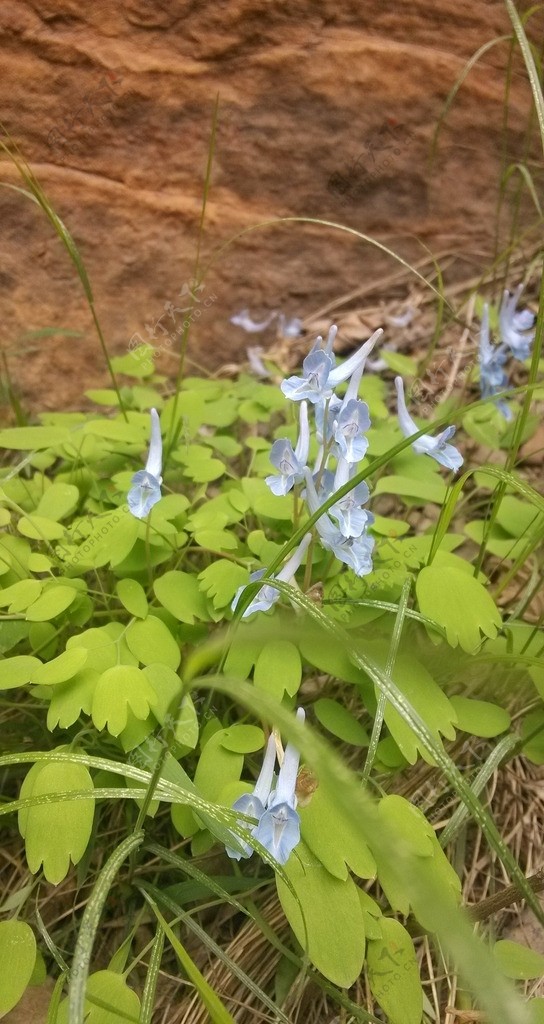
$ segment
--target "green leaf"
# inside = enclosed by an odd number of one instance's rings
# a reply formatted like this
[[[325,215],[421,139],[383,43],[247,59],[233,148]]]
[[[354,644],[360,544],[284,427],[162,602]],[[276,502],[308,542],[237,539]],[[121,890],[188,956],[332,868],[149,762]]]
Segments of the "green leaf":
[[[196,711],[191,696],[187,693],[181,701],[182,683],[178,675],[169,667],[161,663],[148,665],[143,670],[155,692],[157,700],[153,705],[153,713],[158,722],[164,726],[174,727],[175,741],[191,749],[195,748],[198,741],[199,729]]]
[[[255,664],[254,681],[256,687],[267,691],[275,696],[281,701],[286,691],[289,696],[295,696],[301,683],[302,669],[300,654],[298,649],[291,641],[273,640],[264,644]]]
[[[101,730],[106,727],[112,736],[118,736],[127,725],[129,708],[137,719],[146,720],[156,700],[156,694],[143,671],[133,666],[119,664],[106,670],[100,677],[95,687],[92,706],[92,718],[97,729]]]
[[[456,728],[475,736],[486,738],[494,737],[504,732],[510,727],[511,717],[506,710],[492,703],[465,697],[459,695],[450,697],[450,702],[457,716]]]
[[[123,645],[121,639],[124,628],[120,623],[111,623],[105,626],[86,630],[77,635],[70,637],[66,643],[66,650],[76,647],[81,647],[88,651],[87,667],[92,667],[100,673],[115,665],[120,659],[126,660],[124,652],[128,653],[128,649]]]
[[[195,617],[201,620],[207,621],[209,617],[207,611],[206,604],[195,576],[185,572],[176,570],[172,570],[165,573],[154,581],[153,587],[156,597],[165,608],[179,621],[192,625],[195,621]]]
[[[0,448],[6,448],[12,450],[37,450],[52,447],[56,447],[70,440],[70,435],[68,431],[61,428],[33,426],[31,427],[19,427],[0,430]]]
[[[544,975],[544,955],[536,951],[511,940],[498,940],[493,947],[494,957],[500,968],[506,977],[517,980],[530,980],[538,978]]]
[[[148,613],[148,604],[144,589],[137,581],[130,578],[125,578],[117,582],[116,589],[119,599],[128,612],[132,615],[138,618],[145,619]]]
[[[208,529],[194,532],[194,541],[201,547],[207,550],[223,552],[221,551],[235,551],[238,547],[238,540],[234,534],[226,530]]]
[[[132,623],[128,628],[126,634],[126,641],[129,649],[145,666],[159,661],[175,670],[179,665],[181,658],[180,648],[165,623],[151,613],[145,620]]]
[[[39,541],[43,540],[50,541],[60,539],[64,534],[64,527],[54,519],[50,519],[36,514],[30,514],[20,518],[17,524],[17,528],[20,533],[27,538]]]
[[[540,997],[529,1000],[527,1003],[529,1010],[529,1024],[544,1024],[544,998]]]
[[[250,503],[250,507],[257,516],[261,516],[276,520],[291,520],[293,513],[293,503],[291,495],[278,497],[271,492],[264,480],[246,477],[241,480],[241,485],[244,493]]]
[[[79,502],[80,496],[78,488],[72,484],[55,482],[45,490],[40,500],[36,509],[36,514],[51,520],[59,521],[64,519],[73,514],[77,507]]]
[[[364,878],[374,877],[376,873],[376,863],[366,844],[362,839],[355,825],[339,811],[334,793],[321,783],[310,799],[308,805],[300,807],[301,831],[302,838],[311,851],[328,871],[337,878],[346,880],[349,866],[357,876]]]
[[[369,737],[366,731],[357,719],[342,705],[337,701],[330,698],[319,698],[313,706],[318,721],[332,734],[346,743],[361,747],[368,746]]]
[[[194,444],[187,448],[175,453],[174,458],[184,465],[184,475],[198,483],[206,483],[217,479],[225,473],[225,464],[219,460],[212,457],[210,449],[202,445]]]
[[[544,764],[544,709],[541,708],[529,714],[524,718],[522,726],[522,737],[532,737],[525,742],[522,751],[525,756],[536,765]]]
[[[102,970],[89,976],[86,983],[84,1010],[86,1024],[137,1024],[140,1018],[140,1001],[137,994],[128,987],[123,976],[111,970]],[[70,1024],[69,1009],[69,1001],[66,997],[59,1006],[56,1024]]]
[[[82,858],[90,838],[94,812],[94,801],[89,799],[70,800],[55,802],[54,795],[84,790],[93,791],[92,778],[84,765],[57,762],[49,763],[35,763],[28,773],[19,792],[22,799],[51,794],[51,802],[19,810],[19,829],[24,839],[28,864],[31,871],[36,874],[42,864],[45,877],[50,883],[57,884],[66,878],[71,862],[76,865]]]
[[[198,577],[200,588],[212,601],[214,608],[220,609],[230,606],[238,588],[248,583],[248,574],[244,568],[226,559],[217,559],[200,573]]]
[[[51,585],[42,593],[40,597],[27,608],[26,615],[27,621],[36,622],[48,621],[55,618],[66,610],[76,598],[77,592],[75,588],[67,585],[59,584],[57,585]]]
[[[29,683],[35,671],[42,663],[35,657],[25,655],[21,655],[5,659],[0,661],[0,690],[8,690]]]
[[[381,348],[380,353],[380,357],[395,374],[399,374],[404,377],[415,377],[418,371],[417,368],[418,364],[414,359],[397,352],[389,350],[385,348]]]
[[[221,731],[220,738],[221,746],[225,749],[238,754],[245,754],[255,752],[261,749],[264,745],[264,737],[262,729],[256,726],[241,724],[236,724]]]
[[[116,392],[112,389],[88,389],[83,394],[96,404],[105,406],[118,407],[118,400]],[[136,352],[140,350],[133,350]]]
[[[328,980],[343,988],[348,988],[356,981],[362,971],[365,949],[365,938],[363,917],[357,889],[351,877],[344,880],[333,877],[307,847],[302,840],[284,867],[284,871],[298,898],[300,905],[280,876],[275,875],[279,898],[285,914],[298,941],[307,951],[311,962]]]
[[[382,477],[378,480],[374,491],[374,495],[385,494],[393,494],[408,498],[416,504],[425,504],[431,502],[442,505],[446,497],[447,489],[442,479],[438,477],[434,480],[418,479],[408,476],[389,475]]]
[[[418,921],[427,929],[433,931],[438,927],[436,915],[443,915],[447,908],[453,912],[459,901],[461,888],[459,879],[440,846],[433,828],[419,809],[400,796],[390,795],[381,799],[378,805],[378,816],[383,823],[382,827],[396,837],[398,854],[402,859],[406,874],[413,878],[419,878],[419,885],[413,887],[411,897],[400,875],[392,872],[389,865],[377,858],[378,870],[378,879],[392,908],[407,916],[411,907]],[[443,901],[440,908],[429,905],[427,896],[428,884],[440,889]]]
[[[76,722],[82,712],[91,715],[94,693],[100,674],[96,669],[87,666],[67,682],[55,686],[47,714],[47,727],[51,732],[57,725],[64,729],[68,728]]]
[[[455,739],[455,730],[456,714],[449,700],[420,661],[413,655],[400,651],[396,658],[392,678],[408,701],[423,720],[437,742],[441,742],[440,733],[450,739]],[[415,764],[419,752],[428,762],[433,763],[430,755],[417,735],[407,723],[403,715],[387,701],[384,717],[391,734],[408,763]],[[385,665],[386,653],[383,649],[381,665]],[[375,659],[380,664],[380,659]]]
[[[0,973],[0,1017],[4,1016],[19,1002],[31,979],[36,958],[36,943],[34,935],[29,925],[22,921],[13,919],[0,922],[0,962],[2,966]]]
[[[39,685],[53,686],[71,679],[82,669],[88,659],[88,652],[82,647],[73,647],[49,662],[42,663],[33,671],[31,679],[32,683]]]
[[[25,622],[14,620],[0,621],[0,653],[2,654],[13,649],[22,639],[28,636],[29,632],[29,627]]]
[[[128,507],[114,510],[94,519],[92,531],[89,537],[78,547],[77,554],[83,564],[95,567],[100,567],[109,563],[114,567],[119,566],[132,551],[137,541],[140,529],[140,521],[130,514]]]
[[[481,642],[481,634],[494,639],[502,624],[501,616],[490,594],[478,580],[453,567],[429,565],[420,571],[416,583],[416,590],[419,606],[421,612],[444,627],[449,644],[453,647],[460,645],[462,649],[469,653],[475,652]]]
[[[0,607],[8,607],[9,614],[16,614],[23,611],[36,601],[42,592],[43,584],[41,580],[27,579],[23,579],[13,584],[0,591]]]
[[[522,501],[512,495],[505,494],[498,507],[496,518],[497,523],[512,536],[520,537],[527,533],[532,533],[542,528],[542,515],[538,513],[532,504]]]
[[[244,759],[242,754],[230,751],[223,744],[226,730],[218,730],[206,743],[201,753],[194,777],[194,782],[198,792],[208,800],[219,804],[222,791],[231,783],[240,779]]]
[[[367,957],[369,982],[372,994],[387,1017],[390,1024],[420,1024],[423,1011],[423,991],[420,980],[418,966],[412,939],[404,927],[395,919],[382,917],[379,922],[382,933],[381,939],[369,940]]]

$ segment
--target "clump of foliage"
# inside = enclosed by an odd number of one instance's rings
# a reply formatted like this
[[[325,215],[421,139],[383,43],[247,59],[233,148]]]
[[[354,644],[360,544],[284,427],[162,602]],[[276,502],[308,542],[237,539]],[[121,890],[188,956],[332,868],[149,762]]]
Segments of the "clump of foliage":
[[[543,311],[516,310],[520,290],[487,307],[481,288],[480,363],[463,377],[464,397],[453,389],[433,422],[418,416],[417,396],[403,389],[421,370],[415,360],[384,349],[385,373],[365,375],[365,362],[381,331],[341,363],[334,357],[335,328],[312,345],[300,373],[283,380],[274,365],[269,378],[206,379],[184,375],[185,331],[177,380],[172,387],[155,370],[152,345],[110,359],[96,315],[92,291],[76,246],[28,167],[15,155],[26,185],[62,239],[81,279],[114,386],[86,392],[92,411],[43,413],[36,424],[0,429],[0,447],[8,454],[0,479],[0,707],[9,724],[0,761],[6,783],[2,815],[15,815],[28,872],[0,904],[0,1017],[16,1005],[30,982],[55,977],[48,1022],[152,1022],[163,959],[173,955],[210,1020],[223,1024],[235,1020],[187,935],[228,967],[272,1020],[290,1022],[285,1007],[301,979],[309,978],[353,1020],[416,1024],[433,1017],[416,956],[421,935],[462,978],[464,988],[497,1024],[537,1021],[543,1005],[510,984],[542,975],[544,958],[517,943],[477,937],[460,907],[462,886],[449,850],[470,817],[542,924],[543,908],[480,798],[496,766],[519,754],[544,764],[542,629],[525,614],[541,584],[544,501],[519,464],[520,447],[538,428]],[[259,984],[224,952],[199,915],[211,902],[255,923],[280,959],[275,978]],[[394,790],[399,778],[425,763],[442,773],[459,806],[440,836],[420,808]],[[39,893],[74,877],[83,896],[73,931],[47,929],[38,910]],[[123,900],[122,934],[106,958],[94,956],[98,928],[115,916],[110,897]],[[487,757],[470,783],[454,757],[463,737],[482,741]],[[290,928],[281,939],[259,910],[259,891],[274,891]],[[521,363],[524,383],[506,393],[506,345]],[[514,9],[511,17],[531,74],[534,64]],[[446,302],[432,285],[438,301],[437,342]],[[365,977],[366,1009],[354,988]]]

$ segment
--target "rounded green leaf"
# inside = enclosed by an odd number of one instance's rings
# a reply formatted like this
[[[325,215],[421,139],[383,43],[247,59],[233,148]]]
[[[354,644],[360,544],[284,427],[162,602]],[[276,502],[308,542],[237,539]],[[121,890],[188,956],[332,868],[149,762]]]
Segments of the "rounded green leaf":
[[[46,555],[39,552],[34,552],[29,556],[28,565],[29,572],[38,573],[44,573],[49,572],[53,563],[51,558]]]
[[[544,955],[536,951],[511,940],[498,940],[493,947],[494,957],[503,973],[509,978],[517,980],[530,980],[538,978],[544,975]]]
[[[132,615],[141,619],[145,619],[148,613],[148,604],[144,589],[139,582],[130,578],[126,578],[118,581],[116,588],[119,599],[128,612]]]
[[[45,879],[57,885],[68,873],[70,862],[77,864],[85,852],[91,833],[94,810],[94,801],[90,799],[55,801],[55,794],[84,790],[93,791],[92,779],[86,767],[78,764],[40,762],[34,765],[27,774],[20,791],[21,799],[45,795],[51,795],[50,802],[19,810],[19,829],[25,840],[26,855],[30,870],[35,874],[43,863]]]
[[[176,570],[172,570],[165,573],[154,581],[153,588],[157,598],[163,606],[179,621],[192,625],[195,620],[195,616],[200,619],[208,619],[205,599],[200,591],[198,582],[194,575]]]
[[[264,742],[264,737],[262,729],[256,726],[240,724],[236,724],[226,729],[222,730],[221,739],[221,745],[226,749],[235,753],[243,754],[250,753],[262,749]]]
[[[364,921],[357,888],[350,875],[344,880],[333,877],[322,865],[302,840],[283,869],[298,898],[298,902],[280,876],[275,875],[279,898],[285,914],[299,943],[306,949],[305,920],[307,932],[307,952],[312,963],[330,982],[343,988],[349,988],[358,978],[363,966],[365,947]]]
[[[348,865],[358,877],[370,878],[376,875],[376,863],[358,828],[338,810],[334,794],[321,783],[312,796],[307,806],[300,807],[301,831],[302,838],[312,852],[329,872],[337,878],[344,879],[348,878]]]
[[[19,519],[17,526],[18,531],[24,536],[37,541],[44,540],[59,540],[64,534],[64,527],[55,520],[34,514],[30,514]]]
[[[75,676],[86,663],[89,652],[82,647],[73,647],[47,663],[42,663],[32,672],[31,682],[38,685],[46,685],[50,686],[65,682]]]
[[[33,971],[36,958],[36,943],[34,935],[29,925],[22,921],[13,919],[0,922],[0,1018],[8,1013],[20,1000],[30,981]]]
[[[67,430],[61,428],[36,426],[32,427],[17,427],[0,430],[0,448],[5,448],[13,450],[36,450],[56,446],[68,440],[70,436]]]
[[[390,1024],[420,1024],[423,1011],[423,992],[420,980],[418,966],[412,939],[404,927],[396,919],[382,917],[379,922],[382,933],[381,939],[369,940],[367,957],[369,984],[374,997],[386,1015]]]
[[[511,720],[509,713],[501,707],[492,703],[465,697],[459,695],[450,697],[450,702],[457,715],[456,728],[475,736],[486,738],[494,737],[504,732],[509,728]]]
[[[130,1021],[134,1022],[140,1020],[140,1001],[136,992],[129,988],[123,976],[111,970],[103,970],[89,976],[86,986],[86,998],[84,1008],[85,1024],[126,1024]],[[69,1024],[69,1001],[67,997],[60,1005],[56,1019],[58,1024]]]
[[[453,648],[459,644],[468,654],[473,652],[481,645],[481,634],[494,639],[502,623],[501,615],[488,591],[477,579],[455,567],[435,564],[424,567],[419,573],[416,584],[417,597],[421,613],[445,628],[448,642]]]
[[[25,655],[21,655],[5,659],[0,661],[0,690],[6,690],[29,683],[33,674],[42,663],[35,657]]]
[[[328,698],[319,698],[313,706],[317,719],[327,730],[344,742],[361,747],[368,746],[369,740],[367,732],[355,717],[342,705],[338,701]]]
[[[10,614],[18,613],[25,610],[30,605],[35,602],[41,593],[43,585],[41,580],[29,579],[24,579],[0,591],[0,607],[8,607]]]
[[[115,665],[100,676],[94,691],[92,706],[92,719],[97,729],[101,730],[106,727],[112,736],[118,736],[127,725],[129,708],[137,719],[146,720],[156,700],[156,694],[143,671],[131,665]]]
[[[61,614],[72,604],[76,597],[77,591],[72,587],[60,584],[48,587],[34,603],[29,606],[26,612],[26,619],[33,622],[48,621]]]
[[[273,640],[264,644],[255,665],[254,676],[255,686],[270,693],[281,701],[285,691],[291,696],[295,696],[300,685],[302,673],[301,658],[298,648],[291,641],[281,640]]]
[[[222,742],[225,730],[220,730],[211,736],[205,745],[201,753],[194,777],[194,783],[199,793],[207,799],[213,802],[219,802],[222,791],[231,783],[240,779],[243,763],[243,755],[230,751],[223,746]]]
[[[126,641],[129,649],[139,660],[144,665],[160,662],[167,665],[174,670],[178,668],[181,658],[180,649],[167,626],[158,618],[151,614],[143,621],[139,621],[130,625],[126,634]]]
[[[43,493],[36,510],[36,514],[47,518],[51,520],[59,521],[65,519],[73,513],[77,507],[80,497],[78,488],[72,484],[62,483],[54,483]]]

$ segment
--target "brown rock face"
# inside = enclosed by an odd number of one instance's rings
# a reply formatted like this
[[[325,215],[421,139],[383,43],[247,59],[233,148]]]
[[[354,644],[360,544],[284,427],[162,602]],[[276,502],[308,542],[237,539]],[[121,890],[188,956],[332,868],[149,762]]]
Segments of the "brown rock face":
[[[256,317],[273,308],[309,320],[316,309],[395,267],[394,261],[352,232],[370,235],[407,258],[420,259],[427,244],[435,254],[451,253],[481,270],[490,260],[500,166],[507,43],[489,49],[461,89],[442,134],[432,175],[428,165],[429,142],[449,91],[471,54],[486,41],[511,31],[501,0],[403,0],[362,3],[358,0],[242,0],[211,4],[186,0],[120,0],[82,5],[80,0],[4,0],[0,7],[2,119],[81,249],[110,352],[123,354],[136,331],[146,339],[169,302],[183,309],[182,285],[193,277],[212,109],[218,93],[220,111],[200,265],[209,265],[201,298],[215,296],[192,328],[190,352],[196,362],[210,368],[243,353],[250,337],[229,323],[229,316],[247,306]],[[104,362],[80,285],[65,252],[39,208],[11,189],[1,189],[3,344],[24,402],[36,409],[76,405],[84,388],[107,382]],[[507,144],[510,158],[520,159],[531,96],[520,59],[515,59]],[[82,336],[20,339],[26,332],[54,326],[78,330]],[[311,223],[265,223],[282,217],[323,219],[351,230]],[[1,179],[21,184],[11,164],[4,158]],[[164,370],[174,370],[174,357],[164,356]],[[228,243],[233,237],[257,224],[263,225]],[[266,345],[272,334],[257,337]]]

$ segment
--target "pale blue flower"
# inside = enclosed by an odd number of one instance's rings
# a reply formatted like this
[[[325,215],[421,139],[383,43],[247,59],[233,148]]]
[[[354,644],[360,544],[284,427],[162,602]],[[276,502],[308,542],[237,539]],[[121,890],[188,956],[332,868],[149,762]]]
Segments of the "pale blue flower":
[[[368,575],[372,570],[372,552],[375,540],[364,532],[358,537],[347,537],[343,535],[340,528],[334,524],[328,514],[324,513],[317,521],[315,525],[322,545],[326,550],[330,550],[339,560],[346,564],[359,576]],[[306,486],[306,499],[309,509],[312,514],[316,512],[322,503],[318,497],[312,476],[308,470],[305,474]],[[368,525],[374,520],[370,513],[366,513]],[[342,504],[342,500],[337,505]]]
[[[280,865],[284,865],[288,860],[291,853],[300,841],[300,819],[296,809],[297,804],[296,787],[300,755],[293,743],[288,743],[280,770],[276,789],[269,798],[266,810],[260,818],[258,824],[253,833],[254,838],[263,845]],[[296,717],[298,722],[303,723],[305,716],[304,709],[298,708]]]
[[[313,348],[303,363],[303,377],[292,376],[282,382],[281,389],[286,397],[294,401],[306,399],[314,403],[322,403],[331,398],[334,388],[351,377],[353,373],[363,368],[368,355],[383,332],[380,328],[356,352],[336,368],[331,352],[337,331],[337,327],[333,325],[330,329],[325,348],[321,348],[322,338],[318,338]]]
[[[520,284],[511,296],[505,288],[499,312],[499,325],[502,342],[508,346],[515,357],[520,360],[529,359],[531,346],[535,333],[532,329],[535,317],[533,313],[528,309],[516,311],[516,307],[523,290],[523,284]]]
[[[298,547],[279,572],[273,579],[290,584],[294,582],[295,575],[301,564],[311,539],[311,534],[307,533]],[[280,592],[274,587],[273,583],[266,583],[260,590],[243,613],[242,619],[258,611],[267,611],[279,600]],[[231,610],[235,610],[245,586],[240,586],[237,591],[231,605]],[[250,583],[262,578],[267,571],[263,569],[250,574]]]
[[[255,376],[262,378],[268,378],[271,376],[269,372],[262,361],[262,357],[264,353],[264,349],[260,346],[249,346],[246,350],[251,371],[253,372]]]
[[[455,433],[456,427],[449,426],[434,438],[430,435],[424,434],[411,444],[416,453],[429,455],[446,468],[456,473],[463,464],[463,457],[456,447],[448,443]],[[396,376],[395,381],[398,403],[398,418],[401,431],[406,438],[418,433],[418,427],[409,415],[405,402],[403,381],[401,376]]]
[[[502,391],[508,386],[508,378],[503,366],[507,358],[506,345],[492,345],[490,340],[488,304],[484,304],[481,323],[479,353],[480,375],[480,389],[483,398],[490,398]],[[513,415],[505,400],[498,400],[494,403],[507,420],[511,420]]]
[[[264,813],[269,796],[273,780],[276,757],[276,749],[275,738],[272,733],[269,737],[261,770],[253,791],[245,794],[238,798],[233,805],[233,810],[237,810],[249,816],[260,819]],[[248,843],[236,837],[241,849],[237,850],[226,847],[227,855],[233,859],[249,858],[253,852],[253,847]],[[243,827],[247,827],[247,823],[239,819],[238,824]],[[254,835],[255,827],[252,827],[250,834]]]
[[[283,313],[278,313],[278,332],[286,338],[295,338],[300,335],[302,327],[302,320],[295,317],[287,319]]]
[[[334,367],[334,360],[326,351],[313,349],[303,361],[303,378],[293,376],[281,382],[281,390],[288,399],[295,401],[307,400],[313,403],[321,402],[332,395],[332,389],[328,387],[329,377]]]
[[[132,486],[127,495],[127,501],[130,511],[136,518],[141,519],[145,518],[153,506],[161,499],[162,467],[162,443],[160,421],[157,411],[153,407],[150,411],[151,421],[151,431],[149,453],[145,469],[137,472],[133,475],[131,482]]]
[[[365,436],[365,432],[370,426],[369,410],[366,403],[358,399],[352,399],[343,404],[338,414],[335,426],[334,437],[343,458],[350,463],[356,463],[363,459],[367,451],[369,442]]]
[[[310,439],[309,430],[307,401],[300,403],[299,434],[296,446],[294,450],[289,440],[284,438],[275,441],[270,452],[270,461],[280,471],[280,476],[272,475],[266,477],[266,482],[272,492],[277,496],[285,495],[293,488],[294,484],[302,481],[308,457]]]
[[[262,331],[267,328],[277,315],[277,311],[272,311],[263,321],[259,322],[253,321],[247,308],[230,318],[230,322],[236,326],[240,327],[248,333],[257,333]]]
[[[338,501],[329,508],[329,514],[337,521],[339,529],[343,537],[347,538],[356,537],[361,537],[366,528],[374,522],[374,515],[362,507],[369,499],[370,493],[366,482],[362,481]],[[356,472],[355,466],[350,465],[346,460],[340,458],[334,479],[333,490],[337,490],[346,483]]]

